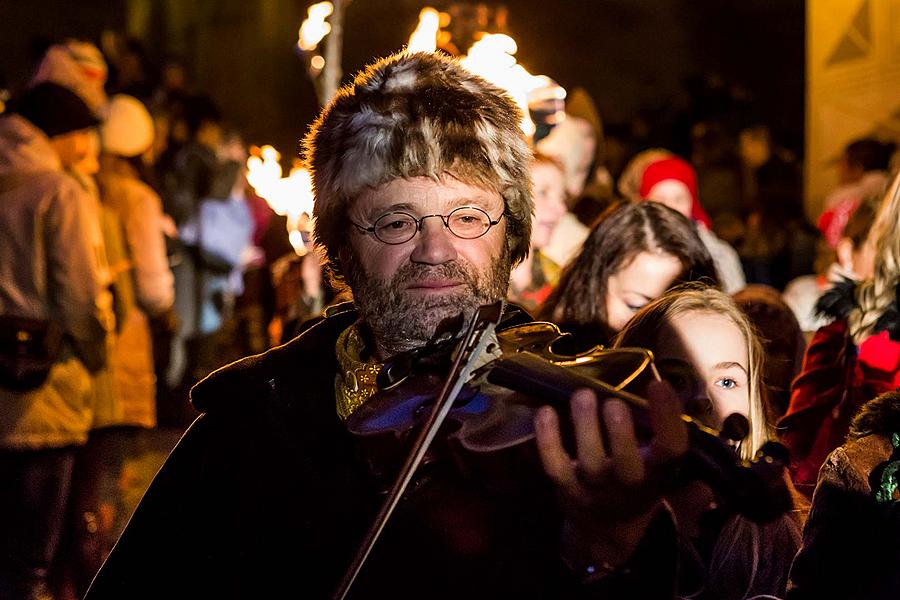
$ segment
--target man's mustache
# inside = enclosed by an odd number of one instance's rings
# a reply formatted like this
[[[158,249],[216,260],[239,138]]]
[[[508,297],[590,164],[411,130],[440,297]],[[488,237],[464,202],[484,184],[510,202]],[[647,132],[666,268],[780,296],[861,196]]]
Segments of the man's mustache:
[[[410,263],[402,266],[391,280],[391,287],[396,290],[401,289],[411,283],[446,279],[463,282],[471,288],[475,287],[475,279],[472,273],[456,260],[438,265],[426,265],[414,263]]]

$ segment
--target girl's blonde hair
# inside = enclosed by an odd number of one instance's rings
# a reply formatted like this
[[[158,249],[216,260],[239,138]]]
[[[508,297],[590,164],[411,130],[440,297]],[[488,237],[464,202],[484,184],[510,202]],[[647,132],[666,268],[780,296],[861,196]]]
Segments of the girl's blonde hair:
[[[859,284],[856,289],[856,306],[848,315],[849,330],[854,340],[858,344],[873,333],[877,322],[891,304],[895,301],[897,293],[897,285],[900,280],[900,196],[900,174],[898,172],[885,196],[869,234],[869,240],[874,240],[876,247],[876,259],[874,275],[871,279]]]
[[[724,316],[737,326],[746,340],[748,359],[748,388],[750,432],[749,437],[740,447],[741,458],[750,460],[764,443],[774,438],[770,425],[767,421],[763,395],[763,355],[761,346],[753,325],[729,295],[717,289],[693,284],[689,284],[675,289],[647,304],[633,317],[614,340],[613,347],[644,347],[652,350],[659,343],[659,335],[664,325],[678,315],[694,312],[706,312]]]

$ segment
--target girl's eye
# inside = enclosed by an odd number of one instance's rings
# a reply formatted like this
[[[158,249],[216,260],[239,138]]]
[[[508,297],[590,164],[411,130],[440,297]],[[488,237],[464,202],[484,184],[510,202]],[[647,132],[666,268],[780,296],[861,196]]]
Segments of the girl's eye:
[[[632,312],[636,312],[643,308],[643,305],[636,305],[626,304],[627,308]]]
[[[734,388],[738,386],[738,383],[734,378],[725,377],[716,381],[715,385],[724,389],[729,390]]]

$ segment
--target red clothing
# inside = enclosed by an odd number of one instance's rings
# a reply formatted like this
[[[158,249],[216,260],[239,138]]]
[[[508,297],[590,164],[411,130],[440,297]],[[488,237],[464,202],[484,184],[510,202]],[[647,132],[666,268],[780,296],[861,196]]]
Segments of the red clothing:
[[[671,179],[682,182],[688,189],[692,198],[691,217],[693,221],[703,223],[708,229],[712,229],[712,221],[699,201],[696,172],[688,162],[678,157],[672,157],[654,162],[647,167],[642,176],[639,193],[645,199],[656,184],[666,180]]]
[[[831,451],[844,443],[852,418],[864,403],[887,391],[897,389],[900,384],[900,343],[889,340],[887,332],[881,332],[870,337],[858,349],[849,336],[846,320],[838,320],[817,331],[805,354],[801,374],[793,381],[790,404],[787,412],[778,425],[782,441],[791,452],[791,471],[796,487],[808,495],[815,487],[819,469]]]

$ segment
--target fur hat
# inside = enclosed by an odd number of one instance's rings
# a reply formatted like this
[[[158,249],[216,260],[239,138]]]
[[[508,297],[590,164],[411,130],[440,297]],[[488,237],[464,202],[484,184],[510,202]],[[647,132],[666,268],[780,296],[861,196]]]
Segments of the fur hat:
[[[506,92],[464,69],[458,61],[439,54],[403,52],[375,62],[357,76],[352,84],[341,89],[319,116],[304,142],[304,158],[312,174],[315,196],[315,238],[325,250],[332,272],[336,274],[338,253],[346,243],[347,207],[361,192],[399,178],[423,176],[438,178],[447,173],[463,182],[499,192],[504,199],[508,243],[513,264],[525,257],[529,244],[533,207],[529,173],[530,151],[519,125],[521,114]]]
[[[110,99],[105,122],[100,127],[100,134],[103,151],[108,153],[126,157],[133,157],[141,154],[152,145],[154,137],[154,125],[152,117],[144,105],[134,97],[123,94],[117,94]]]

